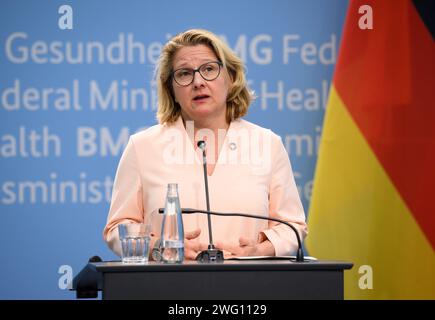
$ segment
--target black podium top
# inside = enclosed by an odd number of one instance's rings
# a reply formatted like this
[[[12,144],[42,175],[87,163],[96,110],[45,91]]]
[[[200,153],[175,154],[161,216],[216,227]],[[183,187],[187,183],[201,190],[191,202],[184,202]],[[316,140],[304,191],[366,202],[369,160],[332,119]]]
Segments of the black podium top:
[[[321,270],[325,271],[330,270],[339,270],[350,269],[353,267],[353,263],[342,261],[335,261],[317,260],[300,263],[287,260],[226,260],[222,263],[202,263],[195,261],[188,261],[178,264],[168,264],[151,261],[146,264],[125,264],[120,261],[102,262],[90,263],[90,265],[98,271],[104,273],[111,272],[167,272],[174,271],[178,272],[189,271],[245,271],[253,270],[257,271],[261,270],[264,271],[303,270],[308,271]]]

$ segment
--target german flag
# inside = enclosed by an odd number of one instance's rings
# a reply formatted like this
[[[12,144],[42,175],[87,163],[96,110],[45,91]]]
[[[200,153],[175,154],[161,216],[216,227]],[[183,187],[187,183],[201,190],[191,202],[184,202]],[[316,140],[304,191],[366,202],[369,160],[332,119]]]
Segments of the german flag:
[[[326,111],[311,204],[308,218],[310,234],[307,240],[309,254],[322,259],[348,260],[354,262],[354,269],[345,272],[345,299],[435,299],[435,84],[434,1],[378,0],[350,1],[337,63]],[[364,13],[364,4],[371,7],[373,21],[372,29],[360,28]]]

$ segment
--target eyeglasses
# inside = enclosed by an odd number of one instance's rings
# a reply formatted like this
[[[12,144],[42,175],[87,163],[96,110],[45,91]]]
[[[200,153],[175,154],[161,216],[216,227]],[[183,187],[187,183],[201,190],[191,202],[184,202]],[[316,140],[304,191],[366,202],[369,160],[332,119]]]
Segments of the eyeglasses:
[[[196,69],[186,68],[181,68],[176,70],[172,72],[172,76],[176,83],[181,86],[187,86],[191,84],[194,80],[195,73],[198,72],[204,80],[209,81],[214,81],[219,75],[222,64],[219,60],[215,62],[208,62],[203,64]]]

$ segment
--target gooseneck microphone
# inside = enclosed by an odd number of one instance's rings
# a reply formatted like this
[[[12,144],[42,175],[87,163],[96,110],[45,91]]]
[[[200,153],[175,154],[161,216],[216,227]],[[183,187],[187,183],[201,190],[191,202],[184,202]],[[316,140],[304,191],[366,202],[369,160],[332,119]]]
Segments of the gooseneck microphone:
[[[197,261],[206,262],[223,262],[224,258],[223,251],[216,249],[213,243],[211,216],[209,213],[207,216],[208,221],[208,225],[209,241],[208,249],[200,252],[196,258]],[[206,145],[205,141],[201,140],[196,145],[202,150],[203,156],[203,168],[205,187],[206,204],[207,208],[207,212],[210,212],[210,206],[208,184],[207,166],[206,153]]]
[[[291,228],[295,234],[297,240],[298,246],[296,257],[296,262],[304,262],[304,255],[302,247],[302,242],[299,234],[297,230],[294,226],[287,222],[280,219],[258,215],[241,213],[226,213],[207,211],[195,209],[187,208],[182,208],[182,213],[186,214],[201,213],[210,215],[225,216],[237,216],[250,218],[266,220],[275,221],[283,224]]]
[[[302,242],[299,234],[297,230],[294,226],[287,222],[277,218],[267,217],[260,215],[249,214],[241,213],[225,213],[209,211],[202,210],[189,208],[181,208],[182,214],[189,214],[200,213],[209,215],[226,216],[237,216],[250,218],[266,220],[275,221],[283,224],[291,228],[295,235],[297,240],[298,246],[296,257],[296,262],[305,262],[304,255],[302,247]],[[160,208],[158,213],[163,213],[165,209]]]

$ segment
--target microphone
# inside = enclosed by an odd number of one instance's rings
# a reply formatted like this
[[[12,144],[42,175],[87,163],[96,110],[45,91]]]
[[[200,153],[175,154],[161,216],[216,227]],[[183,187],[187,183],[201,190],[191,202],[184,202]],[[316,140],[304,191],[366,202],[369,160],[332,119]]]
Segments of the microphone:
[[[287,222],[277,218],[267,217],[259,215],[240,213],[225,213],[208,211],[196,209],[188,208],[181,208],[182,214],[188,214],[201,213],[209,215],[226,216],[237,216],[250,218],[266,220],[275,221],[284,224],[292,229],[296,236],[298,245],[298,249],[296,255],[296,262],[305,262],[304,255],[302,247],[302,242],[299,234],[297,230],[294,226]],[[160,208],[158,213],[163,213],[165,209]]]
[[[209,242],[208,249],[200,252],[196,258],[197,261],[204,262],[223,262],[224,258],[223,251],[216,249],[213,243],[212,231],[211,218],[210,214],[207,215],[208,220],[208,224]],[[208,187],[208,182],[206,153],[205,149],[206,145],[205,141],[201,140],[196,145],[202,150],[203,154],[203,169],[205,186],[206,204],[207,208],[207,212],[210,212],[209,192]]]

